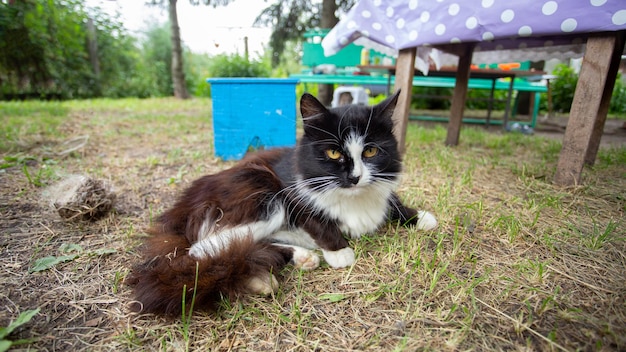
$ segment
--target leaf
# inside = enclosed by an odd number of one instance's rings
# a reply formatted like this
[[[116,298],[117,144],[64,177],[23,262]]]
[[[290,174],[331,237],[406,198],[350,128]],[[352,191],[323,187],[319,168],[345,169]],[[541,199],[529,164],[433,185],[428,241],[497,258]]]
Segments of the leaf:
[[[46,270],[51,268],[58,264],[76,259],[80,255],[76,254],[71,255],[67,255],[58,257],[52,256],[41,258],[35,261],[34,265],[29,270],[29,272],[38,272]]]
[[[3,338],[7,336],[18,327],[27,323],[37,314],[40,312],[40,308],[32,310],[28,310],[21,313],[16,320],[12,322],[5,328],[0,328],[0,338],[4,339]],[[0,352],[2,349],[2,345],[0,345]],[[9,342],[8,348],[12,344]],[[3,342],[5,341],[0,341]]]
[[[319,298],[323,300],[328,300],[328,301],[333,303],[341,301],[345,299],[347,297],[343,294],[337,293],[324,293],[326,294],[321,294],[320,293]]]
[[[83,251],[83,249],[80,245],[76,244],[71,244],[63,243],[59,248],[59,252],[66,254],[73,252],[80,253],[84,252]]]
[[[3,352],[8,351],[8,350],[11,346],[12,345],[11,341],[5,340],[0,340],[0,352]]]

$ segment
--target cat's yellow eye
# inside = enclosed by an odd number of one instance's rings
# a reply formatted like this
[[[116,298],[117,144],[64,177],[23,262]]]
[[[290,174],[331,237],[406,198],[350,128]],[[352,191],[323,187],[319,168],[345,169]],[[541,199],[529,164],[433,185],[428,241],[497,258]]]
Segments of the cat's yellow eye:
[[[364,156],[362,157],[370,158],[375,156],[378,152],[378,148],[374,147],[366,147],[363,151],[362,155]]]
[[[338,160],[342,155],[340,152],[334,149],[328,149],[324,152],[326,152],[327,157],[333,160]]]

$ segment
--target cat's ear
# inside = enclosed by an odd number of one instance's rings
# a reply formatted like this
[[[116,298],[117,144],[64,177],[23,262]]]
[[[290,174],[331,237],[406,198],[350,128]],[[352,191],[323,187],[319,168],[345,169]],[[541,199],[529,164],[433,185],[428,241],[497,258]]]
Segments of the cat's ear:
[[[324,114],[328,111],[324,105],[320,102],[312,95],[308,93],[304,93],[301,98],[300,103],[300,108],[303,119],[306,122],[307,119],[313,117]]]
[[[398,90],[394,95],[387,98],[376,106],[375,108],[378,112],[378,115],[387,117],[391,119],[397,103],[399,95],[401,91],[402,90]]]

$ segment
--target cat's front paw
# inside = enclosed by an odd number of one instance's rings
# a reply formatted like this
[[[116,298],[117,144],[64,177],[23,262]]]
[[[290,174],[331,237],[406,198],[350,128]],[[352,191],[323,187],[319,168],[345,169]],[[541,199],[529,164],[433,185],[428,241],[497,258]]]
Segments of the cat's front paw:
[[[296,268],[304,270],[312,270],[318,267],[320,263],[320,259],[314,252],[304,248],[298,247],[294,247],[294,251],[292,259]]]
[[[322,250],[324,258],[329,265],[334,268],[341,268],[351,266],[355,261],[355,254],[352,248],[348,247],[335,251],[328,251]]]
[[[417,229],[426,231],[431,230],[436,228],[438,224],[436,219],[434,215],[431,213],[427,211],[418,211],[417,215],[418,219],[416,225]]]

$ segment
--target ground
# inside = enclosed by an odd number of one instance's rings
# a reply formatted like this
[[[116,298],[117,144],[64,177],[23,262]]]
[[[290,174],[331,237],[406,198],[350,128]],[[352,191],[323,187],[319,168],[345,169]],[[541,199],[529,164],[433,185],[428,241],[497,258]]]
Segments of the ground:
[[[561,141],[567,125],[567,116],[562,114],[559,116],[548,117],[547,115],[542,118],[539,118],[536,130],[537,135],[543,136],[560,140]],[[626,120],[612,118],[614,119],[607,119],[601,141],[601,145],[606,146],[622,146],[626,145]]]
[[[132,291],[123,281],[139,258],[137,249],[151,220],[166,208],[193,179],[232,165],[212,157],[209,101],[180,102],[165,99],[129,102],[88,102],[65,105],[57,126],[33,131],[25,128],[10,135],[12,146],[4,151],[0,181],[0,326],[6,326],[25,310],[40,308],[40,312],[6,338],[11,341],[26,340],[15,349],[48,351],[159,350],[339,351],[438,350],[587,350],[610,351],[626,350],[626,251],[626,174],[623,120],[609,121],[596,167],[585,169],[582,186],[560,188],[550,183],[559,149],[558,142],[563,121],[542,121],[534,136],[506,134],[499,128],[487,133],[479,126],[464,126],[458,148],[443,147],[444,127],[416,122],[410,123],[404,180],[398,192],[410,206],[433,211],[441,222],[438,230],[425,232],[389,226],[352,243],[358,258],[356,266],[336,271],[325,265],[311,273],[287,269],[282,275],[280,292],[270,297],[249,297],[237,302],[226,302],[217,313],[195,312],[193,316],[169,318],[131,313]],[[67,174],[86,174],[112,182],[118,197],[114,211],[97,222],[67,222],[47,203],[47,190]],[[47,256],[70,258],[40,271],[33,270],[36,261]]]

